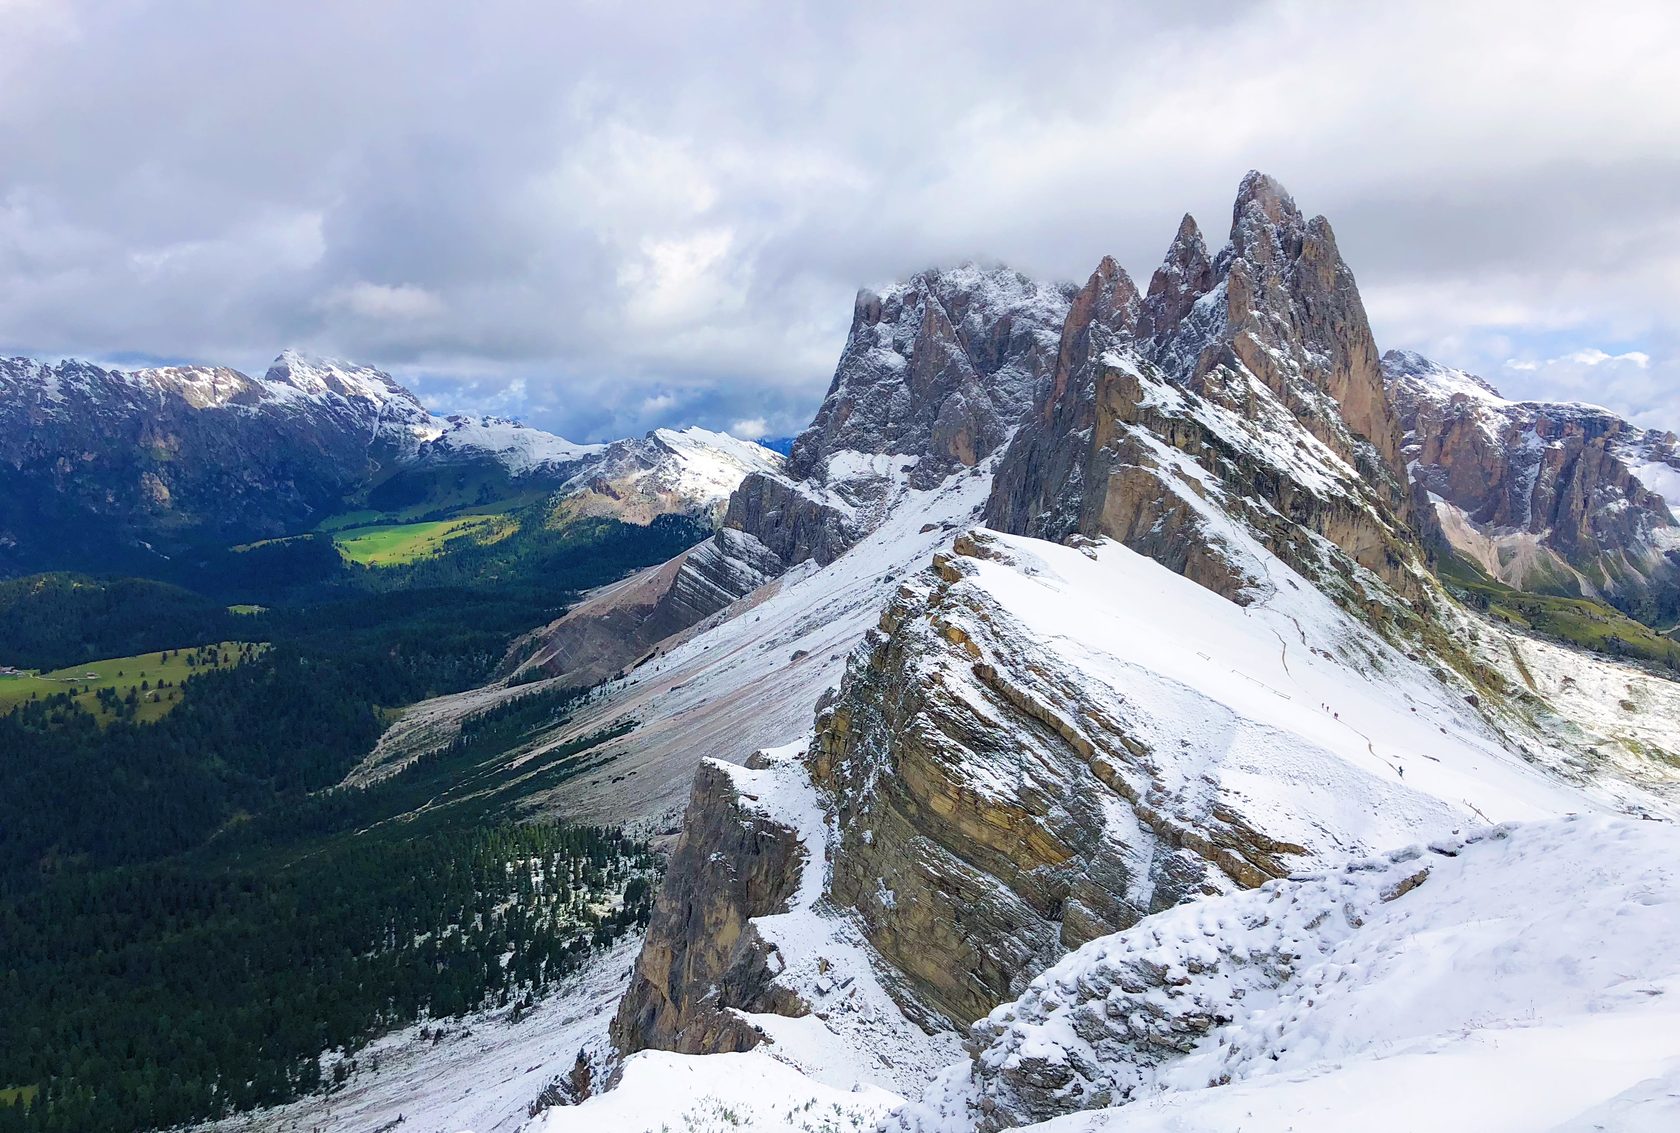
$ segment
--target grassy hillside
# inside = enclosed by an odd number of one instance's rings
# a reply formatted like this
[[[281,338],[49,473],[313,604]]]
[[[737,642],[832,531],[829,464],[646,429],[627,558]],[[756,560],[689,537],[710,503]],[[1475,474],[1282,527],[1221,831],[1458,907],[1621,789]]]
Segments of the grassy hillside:
[[[0,715],[32,700],[45,700],[61,693],[104,725],[122,717],[142,724],[159,720],[181,701],[181,685],[193,676],[233,667],[259,656],[267,649],[266,643],[225,641],[213,644],[86,662],[47,672],[0,672]]]
[[[508,516],[497,514],[402,524],[351,528],[335,532],[333,538],[340,551],[351,561],[366,566],[389,566],[407,564],[439,553],[456,540],[468,540],[482,544],[495,542],[510,536],[518,529],[518,522]]]
[[[1605,604],[1589,598],[1536,594],[1517,590],[1488,576],[1473,564],[1459,556],[1448,554],[1441,557],[1436,572],[1451,591],[1467,604],[1509,624],[1610,656],[1632,658],[1680,669],[1680,644]]]

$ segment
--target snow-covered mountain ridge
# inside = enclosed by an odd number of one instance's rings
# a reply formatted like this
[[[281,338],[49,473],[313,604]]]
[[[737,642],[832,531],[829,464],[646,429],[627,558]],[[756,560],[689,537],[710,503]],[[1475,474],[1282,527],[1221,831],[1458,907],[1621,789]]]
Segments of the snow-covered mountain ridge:
[[[513,491],[547,490],[579,499],[567,514],[607,515],[642,524],[671,511],[712,518],[747,472],[780,468],[781,457],[767,449],[704,429],[664,430],[609,445],[578,444],[504,418],[435,415],[391,376],[375,368],[284,352],[260,378],[224,368],[185,366],[123,371],[72,361],[53,364],[0,358],[0,560],[0,569],[144,567],[148,560],[197,544],[248,542],[300,531],[393,476],[475,467]]]
[[[636,1101],[613,1093],[545,1117],[547,1130],[582,1129],[604,1116],[700,1130],[710,1096],[750,1128],[794,1128],[808,1101],[866,1128],[880,1112],[879,1088],[924,1105],[893,1119],[964,1131],[1044,1121],[1123,1121],[1128,1110],[1080,1117],[1071,1110],[1125,1101],[1115,1084],[1148,1070],[1148,1089],[1190,1090],[1167,1066],[1213,1033],[1250,1035],[1244,1059],[1193,1084],[1235,1098],[1280,1054],[1269,1008],[1291,993],[1260,943],[1231,964],[1254,964],[1254,986],[1218,1002],[1190,987],[1180,1020],[1151,999],[1133,1015],[1037,1006],[1068,984],[1057,965],[1174,924],[1225,925],[1224,903],[1254,901],[1421,840],[1469,860],[1487,823],[1517,820],[1541,832],[1575,812],[1653,818],[1592,819],[1595,842],[1538,834],[1522,863],[1488,854],[1484,885],[1562,905],[1539,860],[1576,881],[1668,838],[1680,795],[1680,686],[1644,671],[1531,638],[1459,607],[1431,573],[1398,406],[1327,221],[1305,218],[1274,180],[1251,174],[1239,189],[1228,245],[1213,255],[1188,217],[1144,294],[1108,259],[1082,288],[1013,289],[1067,301],[1015,303],[990,331],[950,312],[981,310],[926,274],[906,286],[938,304],[860,300],[828,401],[781,476],[748,477],[728,507],[715,559],[795,564],[770,583],[752,582],[687,630],[644,646],[641,663],[606,686],[584,728],[634,717],[619,766],[672,779],[684,758],[719,756],[701,768],[654,922],[611,1032]],[[988,454],[967,465],[935,429],[884,429],[881,422],[938,420],[929,407],[962,387],[896,379],[972,363],[988,341],[1018,344],[1001,389],[1029,372],[1032,392]],[[1301,897],[1302,907],[1348,909],[1339,930],[1313,912],[1280,920],[1275,956],[1331,956],[1388,908],[1422,909],[1431,892],[1410,870],[1377,886]],[[794,612],[828,608],[859,578],[877,602],[846,606],[856,645],[843,667],[811,656],[817,626]],[[565,814],[670,798],[603,777],[549,802]],[[934,474],[952,502],[983,501],[916,528],[903,520]],[[966,1061],[929,1092],[931,1068],[977,1018]],[[1111,982],[1131,995],[1174,995],[1179,973],[1134,982],[1123,965]],[[1019,339],[1022,312],[1053,306],[1063,321]],[[878,331],[888,312],[910,310],[916,334]],[[682,1111],[644,1100],[679,1079]],[[775,1094],[760,1099],[722,1079],[740,1077]],[[1325,934],[1294,949],[1289,926]],[[1597,1105],[1631,1083],[1595,1084]],[[1331,1107],[1328,1128],[1346,1127],[1350,1111]],[[897,364],[876,351],[907,339]],[[859,1086],[855,1108],[832,1094]]]

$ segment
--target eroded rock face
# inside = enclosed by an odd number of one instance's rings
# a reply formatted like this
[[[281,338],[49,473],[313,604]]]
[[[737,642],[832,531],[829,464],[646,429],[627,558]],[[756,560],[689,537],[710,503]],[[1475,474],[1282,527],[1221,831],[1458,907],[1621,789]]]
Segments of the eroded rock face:
[[[1524,590],[1595,595],[1643,618],[1667,618],[1680,606],[1680,566],[1673,557],[1680,535],[1667,500],[1651,487],[1680,486],[1680,444],[1672,433],[1640,430],[1606,410],[1588,405],[1508,401],[1480,379],[1406,351],[1384,355],[1384,371],[1405,437],[1404,453],[1418,489],[1433,495],[1436,522],[1445,542],[1495,577]]]
[[[756,540],[778,558],[782,569],[809,560],[825,566],[841,555],[860,535],[853,515],[777,476],[757,473],[746,478],[730,499],[723,521],[724,526]]]
[[[749,922],[753,918],[782,911],[797,890],[804,851],[793,831],[767,818],[739,794],[727,767],[707,760],[699,767],[682,831],[672,856],[630,987],[610,1026],[614,1048],[624,1056],[648,1048],[698,1054],[742,1051],[756,1046],[762,1037],[732,1010],[802,1016],[809,1009],[773,980],[779,961]]]
[[[744,532],[726,529],[665,563],[591,595],[557,620],[514,643],[504,664],[504,675],[537,673],[565,679],[577,688],[610,679],[643,658],[662,641],[693,626],[782,573],[782,559]]]
[[[907,455],[917,459],[912,484],[931,488],[959,466],[972,466],[1005,441],[1014,425],[1034,404],[1038,384],[1054,364],[1057,339],[1067,312],[1069,294],[1061,287],[1037,283],[1007,269],[964,268],[924,272],[882,294],[859,292],[851,329],[831,387],[811,426],[796,439],[789,462],[790,473],[797,479],[821,477],[831,457],[842,451]]]
[[[1017,635],[1006,612],[980,589],[965,584],[965,558],[991,553],[983,537],[964,536],[928,577],[904,586],[866,649],[854,657],[835,703],[820,715],[809,761],[813,780],[830,795],[840,830],[829,893],[835,904],[857,910],[867,938],[908,982],[907,1010],[960,1026],[1019,993],[1026,981],[1064,952],[1193,895],[1258,884],[1285,871],[1283,857],[1300,849],[1271,840],[1229,811],[1171,800],[1157,774],[1157,755],[1126,715],[1089,688],[1076,669],[1048,663],[1039,645]]]
[[[1225,565],[1214,513],[1242,521],[1292,566],[1340,591],[1350,605],[1365,608],[1368,596],[1352,579],[1363,569],[1409,600],[1422,597],[1421,563],[1413,548],[1408,493],[1397,476],[1395,436],[1369,328],[1356,289],[1323,218],[1306,221],[1280,185],[1251,173],[1239,189],[1229,245],[1211,260],[1195,222],[1187,216],[1142,300],[1106,260],[1076,299],[1065,328],[1055,380],[1004,456],[985,515],[999,529],[1059,540],[1075,535],[1113,537],[1239,602],[1249,581]]]

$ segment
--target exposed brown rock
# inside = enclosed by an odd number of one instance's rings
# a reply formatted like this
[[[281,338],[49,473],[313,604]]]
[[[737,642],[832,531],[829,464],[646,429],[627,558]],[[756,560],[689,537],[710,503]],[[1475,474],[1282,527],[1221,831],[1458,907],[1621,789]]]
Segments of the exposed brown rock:
[[[865,654],[853,660],[836,702],[822,714],[808,763],[814,780],[831,798],[840,828],[829,895],[836,904],[857,909],[867,938],[906,980],[904,1007],[963,1025],[1016,994],[1030,977],[1072,946],[1119,929],[1190,894],[1256,884],[1285,873],[1284,859],[1301,848],[1272,841],[1227,810],[1190,808],[1160,792],[1151,749],[1088,696],[1071,671],[1047,671],[1020,649],[1001,610],[963,584],[963,558],[994,554],[984,537],[970,534],[937,561],[930,581],[902,589]],[[1117,804],[1129,808],[1137,823],[1134,837],[1115,841],[1106,813]]]
[[[749,922],[752,918],[782,911],[797,889],[804,852],[794,832],[770,820],[739,797],[727,768],[707,761],[698,770],[682,833],[674,848],[632,981],[611,1025],[611,1039],[620,1055],[651,1048],[696,1054],[749,1050],[763,1037],[733,1011],[806,1015],[808,1007],[772,981],[780,962]]]

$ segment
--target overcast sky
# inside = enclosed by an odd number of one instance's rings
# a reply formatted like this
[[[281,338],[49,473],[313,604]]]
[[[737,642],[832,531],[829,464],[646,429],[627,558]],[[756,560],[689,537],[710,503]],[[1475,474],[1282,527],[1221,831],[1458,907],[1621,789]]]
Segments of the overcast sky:
[[[1109,252],[1144,284],[1187,210],[1221,243],[1237,181],[1252,166],[1279,177],[1306,211],[1330,216],[1384,347],[1407,347],[1482,373],[1509,394],[1596,400],[1651,424],[1680,424],[1680,4],[1654,3],[1098,3],[604,4],[213,0],[0,0],[0,351],[48,357],[216,362],[259,371],[286,345],[376,363],[409,381],[434,408],[507,413],[584,440],[688,422],[778,436],[805,425],[830,379],[857,288],[967,258],[1006,262],[1030,274],[1080,280]]]

